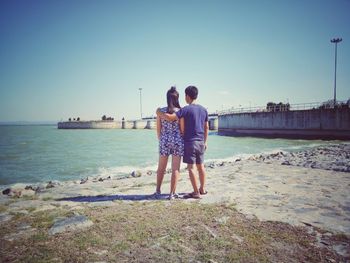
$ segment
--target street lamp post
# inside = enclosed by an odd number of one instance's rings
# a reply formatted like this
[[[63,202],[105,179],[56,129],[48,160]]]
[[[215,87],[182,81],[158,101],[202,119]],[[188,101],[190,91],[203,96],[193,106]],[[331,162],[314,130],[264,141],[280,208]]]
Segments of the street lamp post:
[[[140,108],[141,120],[142,118],[142,88],[139,88],[140,94]]]
[[[337,44],[342,41],[342,38],[333,38],[331,41],[331,43],[335,43],[335,66],[334,83],[334,109],[336,105],[336,79],[337,63]]]

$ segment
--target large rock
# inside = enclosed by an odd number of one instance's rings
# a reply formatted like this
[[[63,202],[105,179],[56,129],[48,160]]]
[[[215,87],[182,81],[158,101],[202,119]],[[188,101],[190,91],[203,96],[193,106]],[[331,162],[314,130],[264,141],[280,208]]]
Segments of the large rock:
[[[47,190],[49,188],[53,188],[59,186],[60,184],[60,182],[58,181],[49,181],[47,185],[46,186]]]
[[[80,184],[84,184],[90,179],[87,177],[83,179],[81,179]]]
[[[281,165],[291,165],[289,161],[286,160],[282,162]]]
[[[8,188],[2,191],[3,196],[4,195],[8,195],[11,191],[11,190],[12,189]]]
[[[133,171],[131,174],[132,177],[141,177],[142,175],[143,174],[139,171]]]
[[[23,189],[18,189],[8,188],[2,191],[3,196],[4,195],[7,195],[13,197],[21,197]]]
[[[8,188],[2,191],[3,196],[4,195],[7,195],[13,197],[20,197],[25,196],[30,197],[35,195],[35,191],[31,190],[33,189],[26,188],[28,189],[18,188]]]
[[[79,215],[75,216],[61,219],[58,219],[54,224],[49,231],[50,236],[51,235],[55,235],[55,234],[64,232],[69,231],[73,231],[80,230],[86,228],[87,228],[93,225],[93,222],[83,215]]]

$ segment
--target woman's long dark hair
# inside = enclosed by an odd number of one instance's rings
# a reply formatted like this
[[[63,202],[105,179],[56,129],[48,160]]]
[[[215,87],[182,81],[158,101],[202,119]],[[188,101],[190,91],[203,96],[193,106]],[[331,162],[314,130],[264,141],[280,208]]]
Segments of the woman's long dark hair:
[[[167,112],[171,114],[175,112],[175,108],[181,108],[179,104],[179,93],[177,91],[175,86],[172,86],[167,92]]]

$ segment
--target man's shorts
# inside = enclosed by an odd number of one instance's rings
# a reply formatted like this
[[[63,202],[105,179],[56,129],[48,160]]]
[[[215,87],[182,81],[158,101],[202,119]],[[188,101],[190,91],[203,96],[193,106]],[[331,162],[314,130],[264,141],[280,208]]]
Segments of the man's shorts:
[[[185,142],[184,145],[184,151],[183,162],[189,164],[202,164],[204,161],[205,144],[204,141],[194,141],[190,142]]]

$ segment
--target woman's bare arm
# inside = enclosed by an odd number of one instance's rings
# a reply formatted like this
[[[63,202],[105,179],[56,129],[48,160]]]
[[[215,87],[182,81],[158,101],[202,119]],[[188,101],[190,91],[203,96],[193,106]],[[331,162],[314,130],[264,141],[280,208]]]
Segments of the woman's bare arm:
[[[159,116],[157,116],[157,120],[156,124],[157,130],[157,134],[158,140],[160,140],[161,130],[161,121]]]

